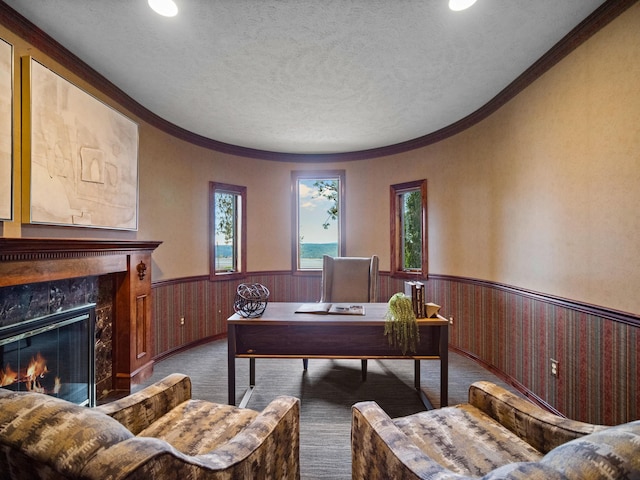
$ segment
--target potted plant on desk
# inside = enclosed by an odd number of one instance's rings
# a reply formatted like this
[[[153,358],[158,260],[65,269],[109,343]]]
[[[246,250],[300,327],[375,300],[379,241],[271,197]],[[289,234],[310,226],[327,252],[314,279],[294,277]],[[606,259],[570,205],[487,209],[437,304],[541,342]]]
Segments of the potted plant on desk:
[[[389,307],[385,319],[385,324],[384,333],[388,338],[390,345],[400,348],[404,356],[408,352],[415,353],[417,345],[419,342],[419,331],[416,316],[413,307],[412,299],[400,291],[392,296],[388,303]]]

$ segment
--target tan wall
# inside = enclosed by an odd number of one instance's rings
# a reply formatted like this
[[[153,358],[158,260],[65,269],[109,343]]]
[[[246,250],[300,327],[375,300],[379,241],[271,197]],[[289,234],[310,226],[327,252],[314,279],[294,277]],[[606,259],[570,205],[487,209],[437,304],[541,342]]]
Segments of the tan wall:
[[[389,270],[389,184],[428,178],[430,272],[484,279],[634,313],[640,313],[637,288],[640,283],[640,216],[637,212],[640,201],[640,36],[640,5],[636,4],[488,119],[461,134],[434,145],[392,157],[326,164],[297,164],[249,159],[222,154],[183,142],[141,122],[140,139],[140,225],[137,233],[87,229],[22,226],[16,221],[2,224],[1,236],[61,236],[158,240],[164,241],[154,255],[154,281],[208,273],[208,182],[213,180],[248,186],[248,270],[257,272],[290,269],[290,170],[344,168],[347,173],[347,249],[349,255],[380,254],[382,270]],[[0,28],[0,34],[16,46],[18,56],[30,47]],[[64,75],[65,71],[44,57],[39,60]],[[20,218],[19,190],[15,196],[15,216]],[[19,180],[20,168],[17,160],[14,178]]]
[[[486,279],[630,312],[640,313],[640,300],[634,292],[640,284],[640,215],[640,88],[640,28],[640,6],[636,5],[546,74],[490,118],[460,135],[423,152],[430,182],[430,222],[431,270],[435,272]]]

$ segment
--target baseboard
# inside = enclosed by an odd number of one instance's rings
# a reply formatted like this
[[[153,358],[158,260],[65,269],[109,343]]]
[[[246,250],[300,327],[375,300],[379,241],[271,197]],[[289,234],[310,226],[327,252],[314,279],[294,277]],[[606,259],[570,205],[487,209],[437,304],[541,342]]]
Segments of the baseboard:
[[[565,418],[567,417],[560,412],[522,384],[504,372],[484,361],[474,354],[458,348],[457,347],[449,346],[450,351],[472,360],[515,389],[532,402],[551,413]]]
[[[212,342],[218,340],[223,339],[227,337],[226,333],[223,333],[211,336],[200,339],[163,352],[152,359],[157,362],[167,358],[171,356],[188,350],[192,348]]]

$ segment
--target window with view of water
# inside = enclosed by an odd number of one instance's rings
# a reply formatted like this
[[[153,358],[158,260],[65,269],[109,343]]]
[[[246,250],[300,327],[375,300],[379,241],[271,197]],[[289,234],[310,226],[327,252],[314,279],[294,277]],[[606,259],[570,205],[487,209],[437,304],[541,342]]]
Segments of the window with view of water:
[[[426,198],[427,200],[426,180],[391,185],[392,218],[391,223],[391,269],[393,275],[406,277],[427,275]]]
[[[293,212],[293,223],[292,230],[295,236],[292,261],[294,270],[322,270],[322,255],[340,256],[344,254],[344,180],[345,176],[344,170],[315,172],[297,171],[292,172]]]
[[[210,182],[210,276],[214,278],[224,276],[227,280],[230,275],[240,275],[246,271],[245,249],[246,239],[246,187],[232,185],[215,182]]]

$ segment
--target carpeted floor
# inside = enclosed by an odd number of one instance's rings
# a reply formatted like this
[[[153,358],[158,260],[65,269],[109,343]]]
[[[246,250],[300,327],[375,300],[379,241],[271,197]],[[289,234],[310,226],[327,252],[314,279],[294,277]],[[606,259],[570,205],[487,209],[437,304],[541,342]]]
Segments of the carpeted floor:
[[[367,382],[361,382],[360,360],[309,360],[309,369],[304,372],[301,359],[256,359],[256,387],[248,405],[251,409],[260,410],[277,395],[291,395],[301,399],[300,463],[302,480],[327,479],[338,480],[351,478],[350,436],[351,406],[358,401],[374,400],[392,417],[408,415],[425,410],[413,386],[413,360],[369,360]],[[193,387],[192,397],[227,404],[227,340],[219,340],[176,354],[155,364],[153,376],[134,389],[137,390],[176,371],[191,376]],[[471,360],[450,352],[449,359],[449,405],[467,402],[468,385],[478,380],[490,380],[514,392],[514,389]],[[440,406],[439,361],[421,361],[422,388],[436,409]],[[236,359],[237,403],[241,400],[249,380],[248,359]]]

